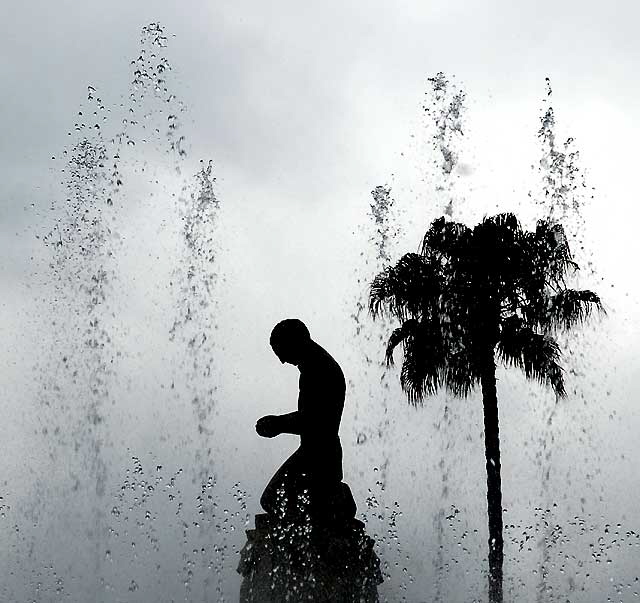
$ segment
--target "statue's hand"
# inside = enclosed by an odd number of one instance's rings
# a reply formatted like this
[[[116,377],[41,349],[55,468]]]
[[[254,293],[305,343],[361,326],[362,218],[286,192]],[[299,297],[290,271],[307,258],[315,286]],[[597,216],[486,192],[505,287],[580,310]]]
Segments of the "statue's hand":
[[[260,436],[265,437],[271,438],[276,436],[281,433],[278,427],[278,417],[273,415],[269,415],[259,419],[256,424],[256,431]]]

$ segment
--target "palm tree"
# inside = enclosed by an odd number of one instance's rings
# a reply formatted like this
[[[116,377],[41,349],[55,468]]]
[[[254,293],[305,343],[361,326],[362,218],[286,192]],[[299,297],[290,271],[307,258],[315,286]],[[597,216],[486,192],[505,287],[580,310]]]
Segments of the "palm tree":
[[[600,299],[593,291],[568,289],[566,278],[579,269],[573,259],[561,224],[540,220],[532,232],[522,229],[515,215],[507,213],[486,218],[474,228],[440,218],[433,222],[424,237],[419,253],[407,253],[399,261],[376,276],[371,286],[369,307],[374,318],[385,312],[402,323],[390,335],[386,350],[387,364],[393,364],[393,350],[401,343],[404,351],[400,380],[410,402],[415,404],[444,387],[456,396],[466,397],[477,384],[481,385],[483,397],[489,540],[489,599],[491,603],[502,603],[503,533],[498,407],[496,385],[496,357],[507,365],[521,368],[526,376],[552,388],[557,395],[565,396],[563,371],[559,363],[560,350],[554,334],[560,328],[569,329],[582,322],[595,310],[603,311]]]

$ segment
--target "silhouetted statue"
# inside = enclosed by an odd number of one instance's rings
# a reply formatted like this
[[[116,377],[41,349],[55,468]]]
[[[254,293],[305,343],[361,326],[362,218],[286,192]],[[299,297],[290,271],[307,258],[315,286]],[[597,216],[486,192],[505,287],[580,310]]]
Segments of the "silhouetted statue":
[[[342,484],[342,450],[338,432],[345,399],[345,380],[341,368],[326,350],[312,340],[306,326],[299,319],[287,319],[277,324],[271,333],[270,343],[274,352],[281,362],[297,366],[300,372],[298,410],[288,414],[279,416],[269,415],[261,418],[256,425],[256,432],[263,437],[273,437],[283,433],[300,435],[300,446],[275,474],[265,489],[260,502],[265,511],[272,514],[294,512],[300,496],[307,493],[309,506],[306,511],[316,520],[355,517],[356,507],[347,484]]]
[[[274,437],[282,433],[300,435],[300,446],[272,477],[259,500],[266,513],[255,516],[255,529],[247,531],[247,542],[240,554],[238,571],[243,577],[240,592],[240,603],[271,603],[309,601],[316,603],[378,603],[377,587],[382,581],[378,558],[375,553],[373,540],[366,534],[363,523],[355,518],[356,506],[348,485],[342,482],[342,451],[338,432],[345,399],[345,380],[341,368],[328,352],[311,339],[308,329],[299,319],[287,319],[277,324],[271,335],[270,344],[281,362],[296,365],[300,372],[298,410],[284,415],[268,415],[258,420],[255,431],[263,437]]]

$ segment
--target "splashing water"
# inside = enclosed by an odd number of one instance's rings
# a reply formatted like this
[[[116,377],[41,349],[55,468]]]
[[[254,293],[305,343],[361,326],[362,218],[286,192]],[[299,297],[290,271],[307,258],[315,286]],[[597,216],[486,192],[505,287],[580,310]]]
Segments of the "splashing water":
[[[455,183],[458,177],[455,169],[461,167],[460,158],[464,136],[465,104],[466,92],[453,81],[447,78],[442,71],[428,79],[430,87],[426,94],[423,109],[427,118],[427,128],[433,132],[431,136],[434,166],[436,166],[435,189],[437,194],[443,196],[445,205],[442,212],[450,217],[459,217],[461,209],[460,205],[462,200],[455,194]]]
[[[570,245],[583,276],[588,280],[594,281],[596,276],[590,251],[586,248],[584,211],[588,202],[594,198],[593,191],[587,188],[585,172],[579,164],[580,156],[574,138],[568,137],[561,145],[557,144],[557,123],[552,101],[553,96],[550,80],[545,78],[546,92],[537,136],[540,144],[541,156],[538,167],[541,188],[532,196],[541,218],[562,224],[570,241]],[[573,404],[556,399],[552,401],[549,396],[544,396],[543,413],[540,432],[538,457],[541,471],[541,501],[548,506],[554,505],[550,488],[551,474],[554,468],[554,442],[559,434],[558,429],[566,429],[566,420],[570,415],[572,423],[581,424],[590,447],[595,448],[591,431],[588,427],[591,423],[591,419],[580,406],[575,404],[579,397],[584,401],[587,392],[574,390]],[[595,370],[595,360],[580,352],[589,345],[589,339],[584,332],[560,333],[558,340],[564,350],[568,351],[563,362],[568,374],[584,377]],[[547,525],[540,535],[539,544],[541,555],[537,601],[540,603],[553,600],[554,590],[549,583],[550,559],[554,530],[553,526]],[[574,278],[579,287],[583,278],[576,274]],[[583,501],[587,493],[582,494]]]
[[[87,86],[87,98],[69,135],[76,140],[62,155],[68,160],[62,174],[66,200],[51,204],[56,223],[44,240],[51,253],[50,274],[51,353],[40,368],[40,430],[52,469],[59,475],[57,483],[40,477],[22,514],[33,523],[60,530],[46,511],[46,501],[54,501],[76,511],[79,529],[85,529],[94,550],[92,568],[82,569],[87,560],[79,561],[74,569],[87,577],[75,594],[81,598],[98,598],[104,590],[104,552],[107,535],[105,499],[112,455],[111,410],[114,404],[123,355],[117,343],[123,336],[118,314],[122,310],[113,303],[115,291],[121,288],[119,258],[124,248],[120,234],[134,189],[124,193],[128,181],[134,183],[138,174],[149,174],[151,181],[159,182],[145,162],[141,165],[135,154],[138,147],[152,148],[166,155],[174,173],[181,174],[181,164],[187,155],[179,118],[186,108],[170,90],[167,78],[172,68],[164,52],[167,40],[162,27],[156,22],[142,29],[139,56],[131,62],[132,76],[128,98],[113,108],[103,101],[94,85]],[[198,193],[179,200],[185,211],[187,248],[197,257],[203,252],[196,234],[211,226],[203,209],[206,200],[218,205],[212,190],[211,165],[203,167],[197,176]],[[45,543],[34,540],[23,545],[30,549],[42,547],[41,557],[48,557]],[[25,580],[25,587],[40,590],[37,581]],[[61,595],[66,587],[62,579],[55,591]],[[139,590],[139,581],[131,580],[132,592]],[[189,271],[197,268],[191,260]],[[210,289],[211,277],[204,280]],[[197,318],[204,321],[204,310]],[[193,370],[199,369],[196,359]]]
[[[50,451],[50,460],[54,467],[64,467],[58,486],[48,486],[46,494],[40,490],[32,496],[33,504],[42,504],[47,498],[60,497],[68,500],[70,490],[74,497],[96,495],[98,502],[104,498],[108,472],[104,449],[111,444],[105,421],[120,352],[112,339],[117,329],[111,297],[118,278],[114,258],[119,246],[119,235],[113,227],[114,205],[121,185],[116,162],[110,171],[108,164],[114,160],[100,130],[104,107],[94,88],[88,87],[88,106],[78,113],[82,119],[87,112],[87,119],[75,124],[77,142],[62,154],[68,159],[65,170],[66,198],[61,206],[52,208],[61,215],[45,240],[52,254],[50,263],[53,294],[51,300],[52,329],[51,355],[41,376],[41,432]],[[100,576],[101,554],[105,535],[103,510],[97,505],[86,531],[94,546],[93,574]],[[35,522],[48,522],[42,507],[34,513]]]
[[[407,558],[398,535],[398,523],[403,515],[397,501],[389,499],[388,485],[392,458],[397,441],[393,420],[394,408],[399,402],[397,377],[385,366],[383,341],[390,324],[385,320],[374,322],[368,312],[368,288],[374,276],[388,265],[397,253],[397,240],[400,234],[399,213],[389,185],[379,185],[372,190],[367,219],[360,224],[360,234],[368,247],[361,252],[362,264],[356,269],[355,280],[358,284],[358,293],[351,317],[354,328],[354,354],[349,382],[349,399],[355,410],[353,432],[358,456],[366,455],[366,465],[373,469],[359,474],[365,483],[372,484],[364,493],[364,508],[359,515],[373,539],[381,562],[381,569],[384,580],[380,596],[382,601],[406,601],[406,591],[415,580],[407,566]]]
[[[441,206],[436,211],[456,220],[461,219],[463,212],[464,200],[457,190],[458,186],[460,160],[463,150],[465,132],[466,92],[453,79],[440,72],[428,79],[429,87],[426,93],[423,108],[427,120],[426,127],[431,134],[431,147],[429,155],[434,157],[435,172],[432,176],[433,201]],[[433,561],[435,573],[434,601],[439,602],[445,601],[444,582],[449,570],[447,560],[450,553],[446,546],[446,507],[450,504],[449,477],[453,469],[451,462],[452,442],[455,418],[450,410],[450,400],[444,399],[442,405],[441,415],[434,419],[433,426],[440,435],[441,448],[437,465],[440,483],[439,506],[433,517],[433,523],[436,540],[436,554]]]
[[[374,324],[368,314],[368,286],[374,275],[388,265],[392,251],[392,242],[397,236],[396,216],[390,186],[378,186],[371,192],[372,200],[368,214],[369,221],[361,227],[368,241],[369,249],[364,252],[365,264],[362,268],[363,275],[357,275],[356,279],[360,286],[360,292],[355,304],[355,311],[351,316],[354,324],[358,350],[361,356],[356,361],[356,365],[362,366],[363,375],[359,376],[358,381],[366,383],[367,389],[364,394],[356,389],[352,379],[350,383],[351,395],[355,401],[356,407],[362,407],[364,416],[360,420],[357,413],[356,441],[359,446],[375,447],[375,455],[382,453],[382,461],[372,463],[381,468],[381,475],[377,477],[385,487],[389,462],[388,452],[384,443],[389,436],[389,375],[384,366],[380,346],[387,324]],[[379,406],[373,407],[371,400],[380,401]],[[373,254],[373,261],[368,260]],[[375,255],[370,252],[375,250]]]
[[[198,435],[201,441],[196,457],[197,476],[200,480],[212,472],[212,451],[208,442],[213,434],[211,422],[215,406],[215,394],[220,377],[216,372],[215,361],[216,344],[215,337],[217,326],[215,322],[216,305],[216,287],[219,276],[216,263],[218,246],[217,239],[217,219],[219,204],[213,189],[212,163],[202,166],[196,177],[195,191],[181,197],[183,250],[181,261],[175,272],[174,281],[178,296],[176,306],[179,314],[170,330],[170,340],[179,342],[187,359],[184,367],[185,387],[197,419]]]
[[[540,128],[538,133],[542,154],[538,169],[542,183],[542,195],[535,200],[546,218],[560,222],[565,225],[568,234],[577,244],[572,247],[583,247],[582,237],[585,225],[583,213],[587,187],[584,173],[579,164],[580,155],[573,138],[569,137],[559,146],[556,141],[556,119],[552,103],[552,90],[550,80],[546,78],[546,93],[545,102],[546,108],[540,119]]]

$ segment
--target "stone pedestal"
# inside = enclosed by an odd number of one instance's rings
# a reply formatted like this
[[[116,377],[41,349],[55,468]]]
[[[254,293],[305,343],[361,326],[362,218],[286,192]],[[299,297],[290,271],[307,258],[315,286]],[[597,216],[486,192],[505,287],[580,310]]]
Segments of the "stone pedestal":
[[[379,560],[374,551],[374,542],[366,533],[362,522],[354,518],[314,520],[308,515],[301,514],[290,520],[260,514],[255,517],[255,529],[247,531],[247,541],[240,554],[240,560],[237,570],[243,577],[240,592],[240,603],[285,603],[309,602],[318,603],[375,603],[379,601],[377,587],[383,580]]]

